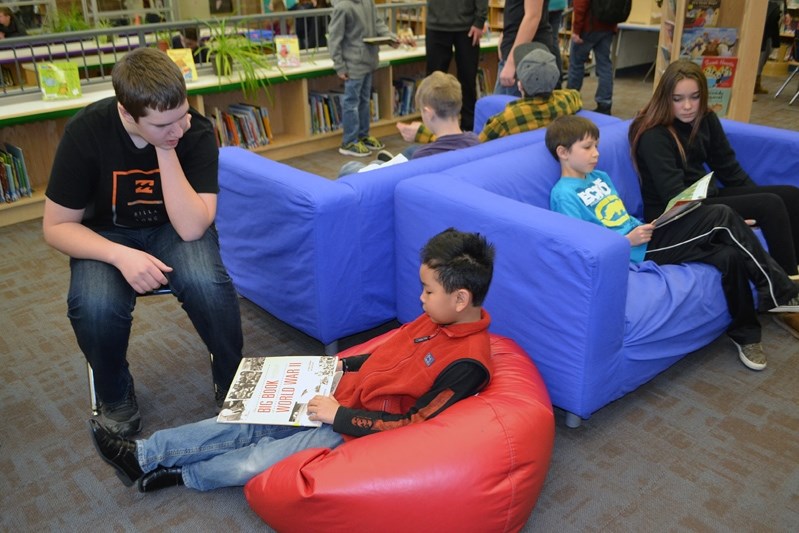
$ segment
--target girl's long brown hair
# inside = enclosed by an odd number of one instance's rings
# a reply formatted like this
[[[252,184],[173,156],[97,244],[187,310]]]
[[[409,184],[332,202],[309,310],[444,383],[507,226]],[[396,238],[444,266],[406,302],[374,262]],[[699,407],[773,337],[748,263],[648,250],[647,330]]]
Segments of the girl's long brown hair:
[[[700,66],[692,61],[688,60],[679,60],[670,64],[666,69],[659,82],[649,103],[637,114],[629,129],[629,138],[633,163],[637,171],[636,153],[638,144],[642,135],[647,131],[658,126],[665,126],[677,144],[682,160],[686,161],[685,150],[674,129],[673,94],[678,83],[685,79],[692,79],[696,81],[699,88],[700,98],[700,108],[694,123],[688,143],[693,142],[702,119],[708,110],[708,88],[706,78]]]

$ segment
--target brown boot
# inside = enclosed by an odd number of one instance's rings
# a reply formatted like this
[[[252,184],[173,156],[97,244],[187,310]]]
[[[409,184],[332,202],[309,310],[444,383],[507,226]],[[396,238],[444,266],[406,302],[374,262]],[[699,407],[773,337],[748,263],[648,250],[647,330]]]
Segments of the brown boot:
[[[761,76],[757,76],[756,81],[755,89],[754,90],[754,94],[768,94],[769,92],[768,90],[764,88],[761,84]]]

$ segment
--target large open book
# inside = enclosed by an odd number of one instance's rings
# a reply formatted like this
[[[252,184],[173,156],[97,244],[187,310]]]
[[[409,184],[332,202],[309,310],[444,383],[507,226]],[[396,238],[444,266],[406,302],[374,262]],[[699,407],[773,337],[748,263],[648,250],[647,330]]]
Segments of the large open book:
[[[320,426],[322,422],[309,420],[307,414],[307,402],[317,395],[330,395],[334,390],[341,373],[336,374],[336,369],[338,358],[334,356],[273,356],[271,357],[246,357],[242,359],[217,419],[218,422],[306,426]]]
[[[712,171],[685,189],[686,190],[671,199],[663,213],[655,220],[652,223],[656,228],[664,225],[684,215],[699,206],[706,197],[708,188],[713,175]]]

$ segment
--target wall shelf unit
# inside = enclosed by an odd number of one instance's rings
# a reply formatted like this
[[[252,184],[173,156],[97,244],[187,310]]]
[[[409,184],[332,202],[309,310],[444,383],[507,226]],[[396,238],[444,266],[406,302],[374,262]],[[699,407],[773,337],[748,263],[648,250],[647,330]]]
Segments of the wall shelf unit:
[[[751,110],[757,67],[765,21],[765,10],[762,3],[743,0],[722,0],[719,7],[716,28],[734,28],[737,32],[737,43],[735,47],[737,60],[737,65],[730,95],[726,118],[744,122],[748,122]],[[680,57],[681,47],[685,26],[687,0],[663,0],[662,5],[661,26],[656,64],[654,85],[657,85],[668,64]]]
[[[210,72],[210,67],[202,67],[200,79],[188,84],[190,104],[207,116],[215,108],[225,109],[230,103],[248,102],[268,108],[275,142],[255,149],[257,153],[275,160],[282,160],[336,147],[341,143],[341,131],[311,135],[311,117],[309,105],[309,91],[330,90],[340,83],[328,57],[311,60],[306,58],[300,67],[285,70],[285,78],[275,69],[265,73],[270,80],[270,98],[262,93],[251,99],[245,99],[236,80],[219,79]],[[0,205],[0,227],[41,216],[44,202],[44,194],[55,152],[69,117],[90,103],[114,94],[109,85],[83,92],[82,97],[73,100],[45,101],[35,98],[5,103],[0,110],[0,143],[8,142],[20,147],[24,153],[31,182],[37,193],[33,198]],[[402,77],[423,76],[425,71],[425,50],[423,45],[416,48],[380,49],[381,64],[374,76],[374,86],[379,96],[380,119],[372,124],[372,134],[379,136],[396,134],[396,122],[418,118],[418,114],[397,117],[393,113],[393,81]],[[483,40],[481,66],[492,73],[496,72],[496,40]]]

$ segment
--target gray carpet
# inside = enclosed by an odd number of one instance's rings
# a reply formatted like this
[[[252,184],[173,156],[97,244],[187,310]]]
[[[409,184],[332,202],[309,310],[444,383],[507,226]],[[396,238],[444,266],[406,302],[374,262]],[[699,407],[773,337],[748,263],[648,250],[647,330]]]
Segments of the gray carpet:
[[[799,343],[765,317],[764,342],[769,354],[769,367],[762,373],[749,372],[737,359],[732,344],[724,338],[686,358],[650,382],[598,412],[575,431],[566,428],[558,410],[554,458],[544,490],[523,532],[570,532],[601,531],[786,532],[799,530]],[[177,487],[145,496],[122,485],[107,465],[98,459],[88,436],[89,403],[84,362],[66,317],[67,259],[43,244],[39,220],[0,229],[0,318],[4,334],[0,341],[0,531],[235,531],[269,530],[249,508],[239,488],[200,493]],[[137,306],[129,358],[145,423],[144,436],[158,429],[215,415],[207,351],[174,298],[163,296],[143,298]],[[242,299],[245,354],[323,353],[322,345]],[[753,107],[752,122],[796,129],[799,105],[788,106],[786,97],[761,96]],[[613,111],[628,119],[652,92],[638,73],[616,79],[615,94],[626,104]],[[341,163],[336,150],[291,161],[296,166],[315,164],[320,175],[334,175]],[[367,339],[376,330],[342,341],[342,348]],[[582,90],[589,109],[593,90],[591,77]],[[783,80],[764,78],[772,94]]]
[[[523,531],[794,531],[799,523],[799,343],[768,320],[764,324],[764,341],[770,356],[768,369],[758,374],[739,364],[731,343],[723,339],[681,361],[664,374],[602,410],[574,431],[566,428],[560,411],[552,467],[537,507]],[[65,295],[68,279],[67,259],[47,247],[41,239],[39,221],[32,221],[0,229],[0,290],[3,325],[0,406],[0,509],[0,531],[73,531],[89,529],[107,531],[242,531],[267,528],[248,506],[239,487],[200,493],[180,487],[144,496],[121,484],[108,466],[99,460],[88,436],[89,409],[84,361],[65,315]],[[215,414],[206,350],[174,298],[161,296],[139,299],[129,357],[145,422],[144,436],[160,428],[204,418]],[[322,353],[321,344],[271,317],[248,301],[241,300],[246,354]],[[343,347],[365,340],[369,333],[345,340]]]

